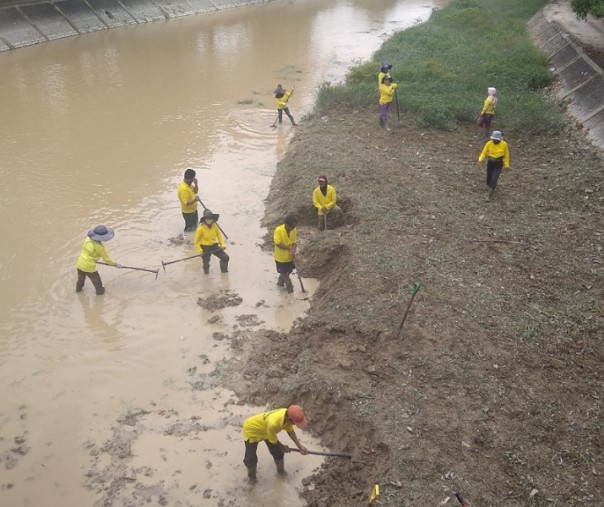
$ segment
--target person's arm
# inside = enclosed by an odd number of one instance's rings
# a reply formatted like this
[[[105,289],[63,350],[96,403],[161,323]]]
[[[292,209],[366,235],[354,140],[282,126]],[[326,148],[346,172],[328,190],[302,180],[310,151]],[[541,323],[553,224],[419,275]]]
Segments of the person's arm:
[[[327,201],[325,205],[326,210],[325,211],[329,212],[336,204],[336,191],[334,187],[333,186],[329,186],[327,194]]]
[[[199,190],[198,183],[197,177],[196,179],[195,177],[192,184],[192,188],[195,194],[197,195]],[[196,197],[196,200],[198,200],[198,197]]]
[[[203,253],[203,250],[200,243],[203,235],[203,232],[201,226],[198,226],[195,235],[194,240],[194,244],[196,249],[199,253]]]
[[[319,202],[319,198],[320,190],[318,186],[313,192],[313,203],[317,210],[321,210],[321,209],[323,205]]]
[[[481,153],[479,157],[478,162],[479,164],[484,161],[485,157],[486,157],[488,152],[488,148],[490,141],[486,143],[485,144]]]
[[[487,97],[484,102],[483,105],[483,107],[480,114],[482,115],[485,114],[488,109],[488,107],[490,99],[491,98]]]
[[[504,150],[504,169],[509,170],[510,168],[510,159],[509,148],[506,142]]]
[[[112,259],[111,258],[102,244],[99,241],[98,245],[95,246],[97,253],[101,256],[105,263],[111,266],[117,266],[118,264],[117,262]]]
[[[287,433],[294,442],[303,455],[307,454],[308,451],[306,447],[301,444],[294,430],[290,432]]]
[[[215,234],[219,244],[222,250],[226,250],[226,246],[223,237],[217,224],[215,223],[214,222],[213,226],[215,229]]]

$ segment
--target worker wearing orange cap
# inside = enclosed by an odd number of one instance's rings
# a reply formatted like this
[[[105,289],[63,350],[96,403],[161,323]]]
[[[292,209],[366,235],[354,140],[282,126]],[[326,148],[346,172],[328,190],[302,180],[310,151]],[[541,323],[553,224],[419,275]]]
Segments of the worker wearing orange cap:
[[[307,449],[299,441],[294,430],[294,425],[301,429],[306,428],[306,420],[303,408],[298,405],[290,405],[289,407],[272,410],[249,417],[243,424],[243,437],[245,445],[245,455],[243,461],[248,471],[248,478],[250,482],[256,482],[257,456],[257,447],[259,442],[265,441],[271,454],[274,458],[278,473],[284,476],[284,453],[290,452],[290,448],[279,441],[277,435],[281,431],[285,429],[302,454],[307,454]]]

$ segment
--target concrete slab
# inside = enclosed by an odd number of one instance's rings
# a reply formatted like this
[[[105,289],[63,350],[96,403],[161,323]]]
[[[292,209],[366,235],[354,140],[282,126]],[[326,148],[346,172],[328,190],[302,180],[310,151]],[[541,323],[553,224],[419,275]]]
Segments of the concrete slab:
[[[550,39],[544,44],[539,47],[546,55],[550,56],[558,54],[562,50],[569,45],[569,39],[562,34],[558,33],[556,36]]]
[[[209,12],[217,10],[216,6],[212,2],[211,0],[188,0],[197,13]]]
[[[602,106],[604,95],[604,80],[602,80],[600,76],[596,76],[595,78],[588,81],[582,86],[570,95],[577,113],[577,117],[579,121],[583,121],[583,118],[590,116],[597,109]]]
[[[577,55],[577,51],[573,46],[569,44],[557,53],[550,58],[550,62],[554,68],[561,68],[569,62],[575,59]]]
[[[0,52],[10,50],[9,46],[7,46],[0,38]]]
[[[125,11],[118,3],[113,0],[88,0],[88,2],[99,18],[103,20],[107,26],[111,28],[128,25],[136,24],[136,20]]]
[[[121,0],[121,3],[136,19],[140,23],[141,23],[167,19],[162,11],[154,4],[144,0]]]
[[[213,1],[217,8],[222,9],[230,8],[234,7],[238,5],[243,5],[245,2],[240,1],[236,0],[213,0]]]
[[[107,27],[89,7],[80,0],[64,0],[54,5],[71,23],[81,33],[86,33],[106,29]]]
[[[177,17],[185,16],[195,14],[195,11],[191,5],[185,0],[156,0],[156,4],[161,7],[168,16],[172,18]]]
[[[0,10],[0,36],[7,42],[15,48],[23,47],[45,41],[46,39],[14,8],[5,8]]]
[[[571,90],[578,86],[592,77],[596,74],[589,64],[583,58],[577,58],[574,62],[564,68],[559,74],[560,77],[563,82],[566,89]]]
[[[51,4],[37,4],[33,5],[22,6],[21,9],[25,14],[35,25],[38,30],[45,35],[48,39],[52,40],[77,34],[77,32]]]
[[[603,150],[604,150],[604,110],[587,121],[586,121],[584,125],[588,130],[587,138],[591,140],[591,142]]]

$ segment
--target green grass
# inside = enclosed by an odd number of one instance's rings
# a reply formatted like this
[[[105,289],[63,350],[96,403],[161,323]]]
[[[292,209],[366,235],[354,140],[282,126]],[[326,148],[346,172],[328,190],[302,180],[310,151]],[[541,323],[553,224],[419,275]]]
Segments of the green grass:
[[[398,100],[406,113],[411,113],[421,125],[450,129],[462,124],[475,123],[482,106],[488,85],[498,88],[497,125],[507,129],[520,129],[537,133],[559,128],[563,121],[561,104],[543,99],[542,89],[552,81],[546,57],[536,48],[529,37],[526,26],[527,20],[545,4],[547,0],[453,0],[449,5],[435,12],[427,23],[396,33],[374,54],[374,61],[358,65],[351,70],[344,84],[336,86],[326,83],[320,88],[317,104],[319,110],[337,103],[344,103],[357,108],[377,104],[377,75],[381,61],[387,61],[393,64],[392,74],[399,87],[397,91]]]

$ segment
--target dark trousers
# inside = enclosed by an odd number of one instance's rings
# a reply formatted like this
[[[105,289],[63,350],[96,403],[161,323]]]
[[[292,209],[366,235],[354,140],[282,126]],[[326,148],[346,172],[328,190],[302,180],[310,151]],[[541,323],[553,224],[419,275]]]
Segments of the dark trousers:
[[[500,176],[503,166],[503,159],[495,159],[489,158],[487,162],[487,168],[486,185],[494,190],[497,185],[499,176]]]
[[[205,273],[209,273],[210,258],[213,255],[217,256],[220,260],[220,269],[222,273],[228,272],[228,263],[230,258],[218,244],[207,246],[202,246],[202,255],[203,269]]]
[[[96,294],[103,294],[104,290],[101,278],[98,271],[92,272],[85,272],[77,268],[77,274],[78,276],[76,286],[76,292],[81,292],[84,286],[87,277],[90,279],[96,290]]]
[[[295,123],[294,119],[289,110],[287,107],[282,108],[284,109],[278,109],[278,121],[281,125],[282,121],[282,116],[283,110],[289,118],[292,124],[295,125]]]
[[[198,223],[199,219],[198,218],[198,212],[197,210],[191,213],[182,213],[185,223],[185,231],[192,231],[196,230]]]
[[[243,461],[246,467],[251,468],[256,466],[258,461],[257,454],[257,448],[259,442],[252,443],[245,441],[245,455]],[[264,440],[271,454],[275,460],[283,460],[284,454],[280,447],[276,444],[271,444],[268,440]]]

